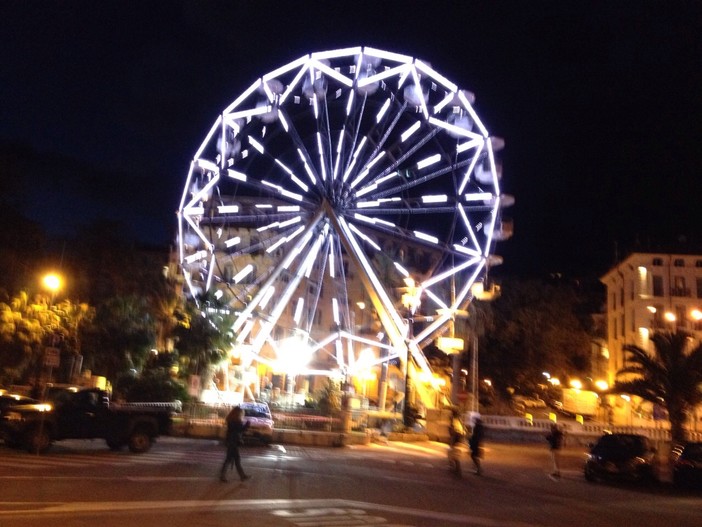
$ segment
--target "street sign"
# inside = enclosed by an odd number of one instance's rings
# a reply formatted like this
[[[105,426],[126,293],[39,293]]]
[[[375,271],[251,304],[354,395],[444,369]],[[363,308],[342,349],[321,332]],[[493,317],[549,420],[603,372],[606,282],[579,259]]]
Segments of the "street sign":
[[[44,354],[44,366],[55,368],[60,366],[60,349],[55,347],[46,347]]]

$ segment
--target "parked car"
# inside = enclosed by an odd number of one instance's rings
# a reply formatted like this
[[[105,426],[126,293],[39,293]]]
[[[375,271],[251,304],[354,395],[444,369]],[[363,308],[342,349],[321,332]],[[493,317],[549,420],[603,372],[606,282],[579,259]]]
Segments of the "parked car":
[[[273,419],[268,404],[264,402],[244,402],[239,405],[244,410],[245,418],[250,424],[244,434],[244,440],[247,441],[253,440],[267,444],[271,443],[273,439]]]
[[[657,480],[654,466],[656,450],[652,446],[647,437],[637,434],[630,434],[616,433],[603,435],[591,448],[586,460],[584,468],[584,475],[587,480],[592,482],[604,479],[633,481],[634,482],[651,482]]]
[[[155,407],[146,403],[141,405],[138,403],[116,404],[110,402],[108,392],[95,388],[81,390],[63,389],[54,390],[44,403],[14,405],[3,414],[0,425],[7,443],[24,447],[31,452],[40,453],[48,449],[52,442],[64,439],[89,439],[100,438],[105,439],[109,448],[117,450],[126,444],[132,452],[139,453],[148,451],[157,436],[169,433],[173,408],[169,406]]]
[[[702,487],[702,442],[694,442],[683,445],[679,445],[673,448],[672,452],[674,456],[673,467],[673,482],[675,486],[682,487]]]
[[[2,422],[3,416],[6,412],[14,406],[28,404],[33,404],[38,403],[38,401],[30,397],[5,390],[0,388],[0,423]],[[14,447],[19,446],[11,440],[7,436],[3,431],[3,427],[0,425],[0,438],[4,441],[7,446]]]

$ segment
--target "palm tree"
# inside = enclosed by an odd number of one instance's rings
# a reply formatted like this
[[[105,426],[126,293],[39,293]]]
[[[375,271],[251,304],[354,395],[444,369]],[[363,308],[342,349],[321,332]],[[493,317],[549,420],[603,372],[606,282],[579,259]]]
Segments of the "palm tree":
[[[649,352],[635,345],[626,345],[622,348],[626,355],[626,366],[617,372],[617,376],[623,379],[616,381],[613,391],[629,393],[656,404],[660,404],[667,409],[671,430],[671,436],[674,443],[684,442],[686,438],[685,426],[689,411],[702,402],[702,344],[698,342],[693,346],[694,341],[692,336],[682,331],[675,332],[661,332],[653,334],[651,338],[654,345],[654,353]]]

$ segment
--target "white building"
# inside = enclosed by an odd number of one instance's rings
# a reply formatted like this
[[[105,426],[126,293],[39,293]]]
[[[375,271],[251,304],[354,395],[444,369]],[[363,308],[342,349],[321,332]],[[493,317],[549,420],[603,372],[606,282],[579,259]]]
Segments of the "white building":
[[[650,337],[655,331],[667,331],[684,330],[702,339],[702,254],[633,253],[609,270],[600,280],[606,287],[606,317],[607,323],[606,348],[603,353],[608,356],[608,381],[611,386],[617,373],[625,364],[623,345],[632,344],[653,352]]]

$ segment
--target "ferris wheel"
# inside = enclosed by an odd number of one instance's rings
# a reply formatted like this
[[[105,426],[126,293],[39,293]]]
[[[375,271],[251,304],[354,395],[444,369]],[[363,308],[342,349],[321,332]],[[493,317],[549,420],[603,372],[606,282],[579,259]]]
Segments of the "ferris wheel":
[[[430,370],[420,346],[442,332],[458,310],[465,309],[495,258],[490,255],[495,240],[505,236],[500,215],[506,198],[500,192],[501,167],[494,154],[504,143],[490,135],[473,108],[474,97],[419,59],[366,46],[308,54],[260,77],[220,113],[192,160],[178,211],[180,261],[188,289],[194,298],[208,292],[220,296],[234,314],[233,334],[237,345],[246,346],[259,360],[276,360],[262,351],[270,348],[282,356],[282,343],[291,338],[305,340],[304,355],[325,350],[334,368],[351,372],[361,358],[354,350],[363,347],[379,350],[366,362],[412,357],[419,369]],[[287,357],[292,365],[305,363],[308,357]],[[412,328],[411,319],[422,312],[424,322]]]

